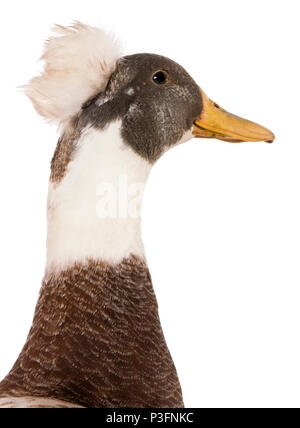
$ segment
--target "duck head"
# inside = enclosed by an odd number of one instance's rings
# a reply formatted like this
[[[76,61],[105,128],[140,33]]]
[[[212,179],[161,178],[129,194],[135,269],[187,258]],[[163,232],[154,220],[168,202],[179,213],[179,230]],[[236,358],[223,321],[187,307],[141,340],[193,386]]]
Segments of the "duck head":
[[[35,78],[25,88],[37,111],[46,118],[64,125],[73,118],[77,118],[81,128],[88,125],[104,129],[106,125],[115,120],[122,120],[121,132],[123,139],[135,152],[153,164],[166,150],[193,137],[202,138],[214,138],[230,142],[261,141],[272,142],[275,138],[272,132],[259,125],[229,113],[210,100],[183,68],[172,60],[162,56],[151,54],[139,54],[122,57],[117,43],[101,30],[77,22],[71,27],[55,26],[56,35],[48,40],[44,54],[45,69],[42,75]]]
[[[87,123],[91,123],[96,127],[102,128],[108,123],[117,119],[122,119],[121,134],[124,140],[135,152],[152,163],[171,147],[195,137],[200,138],[214,138],[230,142],[261,141],[272,142],[275,138],[271,131],[255,123],[231,114],[209,99],[184,68],[168,58],[153,54],[138,54],[124,57],[119,60],[105,90],[84,105],[80,120],[82,127]]]

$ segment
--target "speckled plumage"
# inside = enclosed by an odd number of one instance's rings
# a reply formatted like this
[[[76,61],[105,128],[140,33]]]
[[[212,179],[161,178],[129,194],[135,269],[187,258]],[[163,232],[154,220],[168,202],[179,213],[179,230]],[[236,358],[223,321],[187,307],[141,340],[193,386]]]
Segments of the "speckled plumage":
[[[0,398],[33,396],[61,400],[71,404],[86,407],[183,407],[183,402],[181,390],[176,371],[166,344],[159,320],[158,310],[149,272],[145,263],[132,256],[115,267],[103,262],[90,261],[85,264],[76,264],[71,268],[55,276],[51,275],[45,278],[43,284],[32,327],[26,344],[11,372],[0,385]]]
[[[52,182],[59,183],[64,177],[67,171],[68,164],[71,160],[74,149],[76,143],[80,137],[81,131],[77,126],[77,118],[75,117],[67,126],[57,144],[56,148],[51,164],[51,174],[50,179]]]

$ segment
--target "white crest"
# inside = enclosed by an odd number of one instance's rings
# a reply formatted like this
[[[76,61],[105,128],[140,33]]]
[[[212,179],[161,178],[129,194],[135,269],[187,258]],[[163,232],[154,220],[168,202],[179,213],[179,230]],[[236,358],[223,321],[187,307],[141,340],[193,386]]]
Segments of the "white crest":
[[[119,44],[102,30],[76,22],[70,28],[57,25],[53,28],[54,35],[46,42],[44,53],[41,59],[45,61],[45,66],[42,74],[32,79],[24,88],[26,93],[33,103],[35,108],[40,115],[51,121],[64,122],[80,111],[83,104],[94,95],[104,89],[112,73],[121,54]]]

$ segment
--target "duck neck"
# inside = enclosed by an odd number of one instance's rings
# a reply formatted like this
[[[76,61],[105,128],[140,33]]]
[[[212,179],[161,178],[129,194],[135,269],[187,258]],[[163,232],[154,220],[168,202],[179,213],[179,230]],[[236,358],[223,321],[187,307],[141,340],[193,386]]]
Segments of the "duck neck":
[[[151,169],[150,163],[138,155],[127,145],[122,140],[120,133],[120,122],[114,122],[104,130],[98,130],[91,128],[84,130],[77,142],[73,143],[73,151],[64,175],[59,181],[50,181],[48,203],[47,273],[51,273],[66,269],[76,263],[84,263],[90,260],[98,260],[112,264],[117,264],[132,255],[144,261],[144,250],[141,237],[141,219],[140,214],[145,184]],[[54,170],[51,177],[55,176]]]
[[[50,183],[48,215],[48,252],[47,269],[28,340],[13,369],[0,387],[0,394],[49,397],[88,407],[149,407],[154,408],[183,406],[181,390],[176,371],[165,341],[159,318],[157,304],[149,272],[145,262],[140,230],[140,207],[144,186],[151,166],[121,142],[118,123],[101,132],[91,129],[81,134],[62,180]],[[54,164],[65,158],[59,147]],[[60,175],[64,168],[56,166],[51,175]]]

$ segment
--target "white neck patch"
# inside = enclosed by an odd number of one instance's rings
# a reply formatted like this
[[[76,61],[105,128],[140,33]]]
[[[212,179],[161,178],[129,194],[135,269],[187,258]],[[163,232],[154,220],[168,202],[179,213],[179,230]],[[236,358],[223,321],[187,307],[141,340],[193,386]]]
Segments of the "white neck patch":
[[[141,238],[141,222],[139,208],[143,193],[143,189],[151,169],[151,164],[138,155],[127,145],[122,140],[120,133],[120,121],[112,124],[103,131],[90,128],[85,131],[80,139],[73,159],[70,163],[65,177],[59,184],[50,182],[48,202],[47,272],[59,271],[71,266],[76,262],[84,263],[89,259],[103,260],[113,264],[118,263],[132,254],[140,258],[144,259],[144,249]]]

